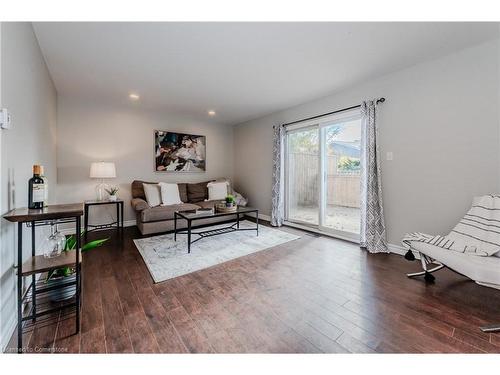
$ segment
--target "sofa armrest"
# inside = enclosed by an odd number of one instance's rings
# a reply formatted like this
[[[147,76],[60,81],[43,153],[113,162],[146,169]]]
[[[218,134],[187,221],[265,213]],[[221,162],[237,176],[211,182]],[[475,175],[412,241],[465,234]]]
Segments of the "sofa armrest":
[[[145,209],[150,208],[148,203],[143,199],[139,198],[134,198],[131,200],[131,204],[133,208],[136,212],[140,212],[144,210]]]

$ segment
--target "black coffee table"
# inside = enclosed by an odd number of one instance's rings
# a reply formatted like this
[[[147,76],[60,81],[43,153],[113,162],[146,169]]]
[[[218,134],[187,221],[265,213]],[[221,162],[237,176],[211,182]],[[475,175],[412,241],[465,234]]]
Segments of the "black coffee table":
[[[191,244],[196,242],[204,238],[236,231],[242,231],[255,230],[258,237],[259,224],[258,209],[247,207],[238,207],[236,211],[227,213],[220,212],[208,213],[197,213],[194,211],[174,212],[174,240],[175,242],[178,234],[188,234],[188,253],[190,253]],[[235,221],[232,225],[220,228],[207,230],[192,231],[192,221],[223,217],[224,216],[236,216]],[[255,214],[256,224],[255,228],[240,228],[240,215],[245,215],[251,213]],[[183,231],[177,231],[177,219],[183,219],[187,221],[187,230]],[[192,235],[197,235],[200,237],[192,241],[191,239]]]

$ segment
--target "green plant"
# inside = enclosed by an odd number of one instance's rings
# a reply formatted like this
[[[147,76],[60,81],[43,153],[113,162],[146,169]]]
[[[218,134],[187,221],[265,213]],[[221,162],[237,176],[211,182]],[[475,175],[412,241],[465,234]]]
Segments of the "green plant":
[[[119,190],[119,188],[114,186],[107,189],[106,187],[105,191],[110,195],[116,195]]]
[[[71,276],[74,272],[74,267],[65,267],[58,269],[49,271],[46,278],[47,283],[51,278],[60,277],[64,277]],[[92,241],[82,245],[81,250],[82,253],[100,246],[110,238],[106,238],[104,239],[100,239]],[[75,250],[77,244],[76,235],[69,235],[66,239],[66,243],[63,252]],[[81,237],[84,237],[84,232],[82,232]]]
[[[233,203],[234,205],[235,201],[235,197],[234,196],[229,194],[230,195],[227,195],[225,199],[226,203]]]

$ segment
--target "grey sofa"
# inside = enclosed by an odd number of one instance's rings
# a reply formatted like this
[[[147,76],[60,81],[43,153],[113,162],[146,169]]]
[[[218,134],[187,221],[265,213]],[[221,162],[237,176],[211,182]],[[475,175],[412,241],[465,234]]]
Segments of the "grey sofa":
[[[147,203],[143,187],[143,183],[158,183],[138,180],[133,181],[131,190],[132,194],[131,204],[136,213],[136,219],[138,228],[143,235],[172,231],[174,228],[174,212],[188,211],[200,208],[213,207],[218,201],[207,201],[208,197],[208,190],[207,185],[210,181],[198,183],[178,183],[180,199],[184,203],[175,205],[151,207]],[[230,220],[236,216],[223,216],[225,217],[195,220],[192,224],[197,226]],[[187,224],[184,220],[178,220],[177,224],[178,228],[185,228]],[[228,193],[232,193],[231,185]],[[227,180],[224,178],[217,180]]]

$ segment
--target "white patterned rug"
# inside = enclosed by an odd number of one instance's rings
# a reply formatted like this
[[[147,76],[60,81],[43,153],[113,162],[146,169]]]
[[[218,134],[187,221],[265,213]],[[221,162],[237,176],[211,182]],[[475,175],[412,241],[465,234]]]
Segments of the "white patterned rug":
[[[177,234],[177,241],[173,241],[173,233],[141,239],[135,239],[134,242],[145,262],[153,278],[156,283],[206,268],[300,238],[301,237],[279,230],[261,225],[257,237],[255,231],[237,231],[204,238],[191,245],[191,254],[187,253],[187,234]],[[214,229],[228,226],[228,223],[204,228],[194,228],[193,231]],[[247,221],[241,221],[240,228],[251,228],[256,225]],[[192,241],[200,237],[192,234]]]

